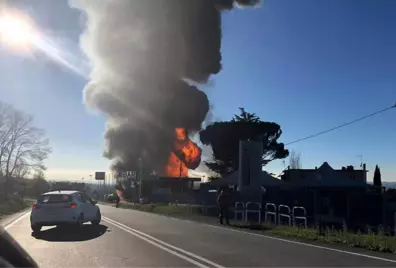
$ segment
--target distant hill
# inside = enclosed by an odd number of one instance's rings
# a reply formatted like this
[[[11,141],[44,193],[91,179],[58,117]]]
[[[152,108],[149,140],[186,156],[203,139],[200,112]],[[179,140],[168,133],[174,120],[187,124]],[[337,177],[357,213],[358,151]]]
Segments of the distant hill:
[[[384,181],[386,182],[382,182],[382,186],[388,188],[392,188],[396,189],[396,182],[388,182]]]

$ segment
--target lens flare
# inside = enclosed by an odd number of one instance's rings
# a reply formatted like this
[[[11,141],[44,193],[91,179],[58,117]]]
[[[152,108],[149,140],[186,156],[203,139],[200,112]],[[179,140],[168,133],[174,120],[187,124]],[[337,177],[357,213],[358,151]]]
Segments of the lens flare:
[[[80,76],[86,80],[90,69],[90,65],[82,55],[76,55],[67,50],[67,46],[63,47],[49,36],[44,34],[32,19],[26,14],[15,9],[0,9],[0,47],[5,46],[9,52],[11,51],[17,54],[34,55],[37,50],[41,52],[54,62]]]
[[[6,11],[1,13],[0,14],[0,42],[5,45],[11,49],[21,51],[30,50],[38,36],[31,22],[28,17],[14,11]]]

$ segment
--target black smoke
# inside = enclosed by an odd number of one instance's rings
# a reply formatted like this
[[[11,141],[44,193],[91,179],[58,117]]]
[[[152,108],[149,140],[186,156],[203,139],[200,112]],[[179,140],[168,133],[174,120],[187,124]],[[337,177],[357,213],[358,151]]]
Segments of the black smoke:
[[[240,5],[255,5],[259,1],[205,0],[69,0],[70,6],[79,9],[86,18],[86,28],[81,37],[81,46],[93,65],[90,80],[84,90],[84,101],[90,107],[103,113],[107,119],[104,156],[113,160],[115,170],[138,168],[139,158],[143,158],[144,167],[161,172],[173,147],[174,139],[174,128],[179,127],[186,127],[191,134],[199,130],[209,110],[209,101],[205,93],[199,90],[196,85],[207,82],[210,75],[218,73],[221,69],[221,11],[232,9],[236,2]]]

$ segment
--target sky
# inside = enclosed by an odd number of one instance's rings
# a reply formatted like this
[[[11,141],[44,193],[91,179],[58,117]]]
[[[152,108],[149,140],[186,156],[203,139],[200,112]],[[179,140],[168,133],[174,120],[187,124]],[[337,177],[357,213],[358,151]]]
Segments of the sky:
[[[223,15],[223,39],[222,44],[223,68],[220,73],[211,77],[209,84],[200,86],[208,94],[212,107],[213,120],[230,120],[240,106],[264,120],[278,123],[284,131],[279,141],[288,143],[393,105],[396,100],[396,1],[380,0],[265,0],[259,8],[236,9]],[[86,82],[83,76],[63,66],[42,53],[36,53],[32,56],[21,55],[0,45],[0,100],[14,105],[18,108],[33,115],[37,126],[43,128],[50,139],[53,152],[46,162],[48,179],[77,180],[82,178],[89,179],[94,172],[108,169],[109,162],[102,157],[104,142],[103,136],[105,124],[103,116],[88,110],[82,101],[82,91]],[[326,161],[335,168],[348,165],[359,167],[362,158],[370,171],[368,178],[370,182],[376,163],[381,167],[383,181],[396,181],[396,108],[387,112],[330,133],[290,145],[286,148],[301,153],[302,168],[314,168]],[[81,15],[68,7],[67,1],[41,0],[12,0],[12,6],[28,13],[40,29],[72,61],[80,64],[83,57],[78,44],[83,25]],[[278,175],[287,163],[288,159],[272,161],[265,169]]]

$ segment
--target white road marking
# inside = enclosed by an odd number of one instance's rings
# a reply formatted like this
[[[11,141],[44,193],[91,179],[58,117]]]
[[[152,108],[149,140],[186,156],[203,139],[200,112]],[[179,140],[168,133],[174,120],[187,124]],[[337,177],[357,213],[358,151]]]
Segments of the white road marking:
[[[196,261],[192,258],[199,260],[207,264],[211,265],[211,267],[224,268],[224,267],[207,259],[185,250],[172,245],[165,242],[147,234],[132,228],[121,223],[106,217],[102,217],[102,219],[135,236],[155,246],[164,250],[197,266],[203,268],[209,266]],[[181,253],[186,255],[179,254]]]
[[[366,254],[360,253],[344,250],[328,247],[307,243],[291,240],[261,234],[230,228],[219,226],[212,224],[204,223],[192,220],[186,219],[182,219],[170,216],[163,215],[159,214],[155,214],[147,212],[132,210],[136,212],[148,214],[152,216],[159,216],[179,221],[184,221],[192,223],[199,224],[223,230],[226,230],[234,232],[241,233],[262,238],[280,241],[309,247],[321,249],[341,253],[346,254],[378,260],[387,262],[396,263],[396,260],[384,258]]]
[[[299,245],[316,248],[346,254],[373,259],[378,260],[389,262],[396,263],[396,260],[379,257],[360,253],[345,250],[337,249],[329,247],[321,246],[313,244],[307,243],[291,240],[275,237],[266,235],[258,234],[250,232],[229,228],[217,226],[210,224],[203,223],[203,225],[206,225],[215,228],[246,234],[263,238],[280,241]],[[176,219],[178,218],[173,218]]]
[[[29,211],[25,213],[11,222],[4,226],[4,229],[7,230],[13,226],[24,218],[30,214],[30,211]]]

